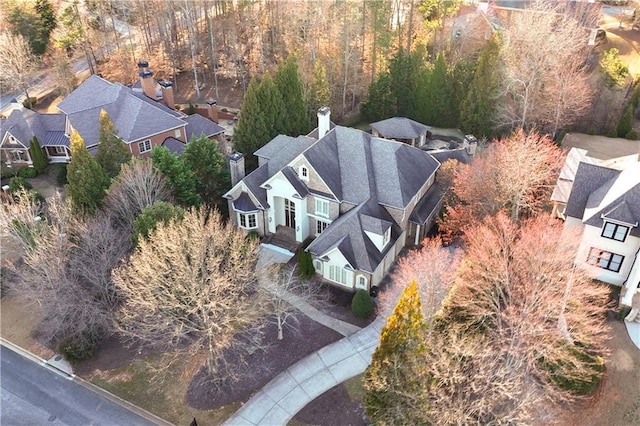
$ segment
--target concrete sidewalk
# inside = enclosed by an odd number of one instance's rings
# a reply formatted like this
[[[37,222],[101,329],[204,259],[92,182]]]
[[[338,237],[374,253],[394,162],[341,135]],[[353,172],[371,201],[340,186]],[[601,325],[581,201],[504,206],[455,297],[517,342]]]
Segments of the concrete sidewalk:
[[[386,321],[380,316],[370,325],[351,335],[322,348],[291,366],[272,380],[259,391],[232,416],[223,425],[285,425],[305,406],[323,393],[335,386],[365,371],[378,344],[380,332]]]

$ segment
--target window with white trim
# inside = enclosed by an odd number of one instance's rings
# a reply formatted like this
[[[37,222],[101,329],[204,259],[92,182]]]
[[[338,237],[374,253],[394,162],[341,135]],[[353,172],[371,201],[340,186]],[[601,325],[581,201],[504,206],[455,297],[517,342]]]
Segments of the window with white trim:
[[[601,236],[605,238],[612,239],[617,241],[624,242],[629,231],[629,227],[621,225],[616,224],[611,222],[605,222],[603,228]]]
[[[147,152],[151,150],[151,142],[150,140],[146,140],[138,143],[139,151],[140,154]]]
[[[356,287],[360,289],[366,289],[367,287],[367,278],[363,275],[358,275],[356,279],[357,279],[356,283]]]
[[[181,131],[180,129],[176,129],[174,133],[175,138],[180,138],[181,136]]]
[[[588,256],[587,263],[597,267],[615,272],[619,272],[624,259],[624,256],[606,251],[596,248],[591,248]]]
[[[300,179],[307,181],[308,181],[308,170],[306,166],[300,166],[299,168],[299,172],[298,174]]]
[[[10,152],[11,157],[11,161],[18,162],[26,162],[28,161],[28,157],[25,151],[19,150],[15,150]]]
[[[238,223],[241,228],[248,229],[253,229],[257,228],[257,220],[256,213],[238,213]]]
[[[64,146],[54,146],[54,150],[56,154],[66,154],[66,150]]]
[[[314,260],[313,262],[316,273],[317,272],[321,274],[322,274],[322,261],[318,260]]]
[[[329,265],[329,280],[340,283],[344,285],[350,285],[347,281],[347,271],[343,268],[333,265]]]
[[[329,202],[325,200],[316,197],[315,200],[315,214],[320,216],[329,217]]]
[[[330,223],[319,220],[316,220],[316,234],[320,234],[324,231],[325,231],[329,224]]]

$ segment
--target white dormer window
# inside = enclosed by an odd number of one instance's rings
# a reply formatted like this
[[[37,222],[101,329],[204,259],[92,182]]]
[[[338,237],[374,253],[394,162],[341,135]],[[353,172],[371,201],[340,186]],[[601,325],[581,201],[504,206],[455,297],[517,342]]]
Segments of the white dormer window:
[[[617,241],[624,242],[629,231],[629,227],[621,225],[616,224],[611,222],[605,222],[602,233],[602,237],[615,240]]]
[[[367,286],[368,282],[367,277],[366,277],[363,275],[358,275],[356,278],[356,288],[361,289],[365,289],[365,291],[368,287]]]
[[[319,198],[315,198],[315,214],[320,216],[329,217],[329,202],[325,200]]]
[[[299,168],[299,172],[298,174],[300,179],[307,181],[308,181],[308,170],[306,166],[300,166]]]

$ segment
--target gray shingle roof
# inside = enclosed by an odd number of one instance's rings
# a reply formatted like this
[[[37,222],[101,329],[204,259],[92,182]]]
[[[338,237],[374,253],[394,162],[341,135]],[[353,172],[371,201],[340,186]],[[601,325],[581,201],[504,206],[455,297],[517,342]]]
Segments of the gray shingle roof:
[[[572,190],[567,202],[567,206],[565,211],[565,215],[583,220],[585,210],[587,206],[587,202],[591,193],[602,187],[608,181],[609,181],[620,173],[619,171],[596,165],[585,163],[580,163],[576,172]]]
[[[298,177],[297,173],[290,167],[286,167],[281,170],[283,174],[292,185],[298,194],[302,197],[304,197],[310,193],[307,187]]]
[[[246,212],[250,212],[257,211],[258,207],[254,204],[250,197],[247,193],[243,192],[237,199],[233,201],[233,208],[237,211]]]
[[[438,211],[444,197],[445,189],[436,181],[429,189],[418,203],[412,213],[409,219],[411,222],[422,225],[434,217],[432,216]]]
[[[198,114],[194,114],[184,118],[185,123],[187,121],[186,134],[187,141],[190,141],[193,136],[198,137],[203,134],[208,137],[214,136],[224,132],[225,129],[214,122],[213,121]]]
[[[430,127],[405,117],[394,117],[370,124],[370,127],[378,132],[380,136],[389,139],[417,139],[421,134],[425,134],[430,128]]]
[[[568,200],[578,167],[581,162],[592,164],[600,164],[602,161],[588,156],[586,150],[574,147],[569,150],[564,164],[562,168],[556,185],[551,196],[550,200],[566,203]]]
[[[459,162],[465,164],[469,164],[473,158],[467,152],[466,148],[459,148],[457,149],[450,149],[433,151],[429,151],[429,154],[442,164],[449,160],[455,160]]]
[[[41,145],[44,144],[47,139],[48,132],[57,132],[62,131],[64,134],[65,122],[64,114],[41,114],[28,109],[17,109],[12,111],[9,116],[3,124],[0,139],[4,138],[7,131],[27,147],[29,147],[31,139],[35,136]],[[68,146],[68,140],[66,145]]]
[[[167,137],[163,142],[161,146],[166,147],[169,151],[170,152],[175,154],[180,155],[182,154],[184,150],[186,145],[181,141],[171,137]]]
[[[136,93],[129,88],[117,83],[111,83],[96,76],[91,76],[58,105],[58,109],[66,114],[72,126],[83,138],[87,146],[98,144],[99,126],[99,115],[102,108],[107,112],[118,130],[118,135],[126,142],[135,141],[172,129],[186,125],[182,114],[148,98],[144,94]]]

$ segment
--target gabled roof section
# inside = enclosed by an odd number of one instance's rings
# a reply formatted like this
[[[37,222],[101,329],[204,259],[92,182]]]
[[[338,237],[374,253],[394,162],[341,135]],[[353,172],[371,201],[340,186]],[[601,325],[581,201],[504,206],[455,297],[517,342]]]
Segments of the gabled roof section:
[[[389,139],[415,139],[428,131],[430,127],[406,117],[394,117],[370,124],[370,127],[378,132],[380,136]]]
[[[364,214],[361,214],[361,220],[362,230],[374,233],[380,235],[384,235],[385,232],[392,226],[392,222],[387,221],[382,219]]]
[[[187,142],[191,140],[192,137],[198,137],[204,134],[207,137],[211,137],[223,133],[225,129],[214,122],[213,121],[198,114],[194,114],[184,118],[184,120],[187,124],[186,131],[186,138]]]
[[[565,160],[565,163],[562,168],[556,185],[551,196],[551,200],[560,202],[567,203],[574,181],[580,163],[584,163],[598,165],[602,164],[600,160],[588,156],[586,150],[574,147],[570,149]]]
[[[48,131],[43,142],[39,142],[41,147],[46,146],[63,146],[70,147],[70,142],[69,138],[64,131]]]
[[[265,145],[253,153],[255,156],[263,158],[267,160],[275,160],[278,162],[271,168],[276,168],[281,164],[280,168],[284,167],[287,163],[291,161],[301,153],[312,145],[315,141],[314,139],[304,136],[293,137],[282,135],[278,135]],[[283,158],[287,159],[283,164]]]
[[[304,197],[310,193],[305,183],[302,182],[298,177],[297,173],[290,167],[286,167],[282,169],[282,172],[285,177],[291,184],[299,195],[302,197]]]
[[[0,140],[4,139],[6,132],[8,132],[21,142],[28,148],[30,144],[31,139],[35,136],[40,144],[44,144],[47,139],[48,132],[55,132],[62,131],[64,134],[65,119],[63,114],[41,114],[28,109],[14,109],[2,125],[2,131],[0,136]]]
[[[111,83],[97,76],[91,76],[58,105],[58,109],[67,115],[74,129],[82,136],[87,146],[98,144],[99,124],[99,114],[102,109],[106,110],[118,131],[118,135],[126,142],[137,141],[165,131],[185,126],[184,115],[148,98],[144,94],[136,93],[129,88],[117,83]]]
[[[337,247],[354,268],[372,273],[383,260],[385,255],[394,245],[401,232],[400,228],[386,211],[374,201],[370,200],[348,211],[337,219],[308,246],[307,250],[316,256],[321,257],[331,250]],[[365,233],[365,227],[369,228],[373,224],[378,231],[388,225],[391,229],[391,235],[390,240],[381,253]],[[378,223],[374,225],[372,219],[378,219]]]
[[[613,178],[619,175],[620,171],[596,165],[585,163],[580,163],[576,172],[572,190],[567,202],[567,206],[564,215],[580,219],[583,219],[589,196],[608,182],[611,182]]]
[[[433,217],[434,212],[440,207],[445,194],[445,188],[440,183],[435,182],[423,196],[414,209],[409,219],[412,222],[423,226],[429,219]]]
[[[634,226],[631,230],[631,234],[635,236],[640,236],[640,229],[637,225],[640,221],[640,162],[630,164],[630,165],[589,195],[584,213],[583,222],[586,224],[598,227],[602,226],[605,219],[617,221]]]

